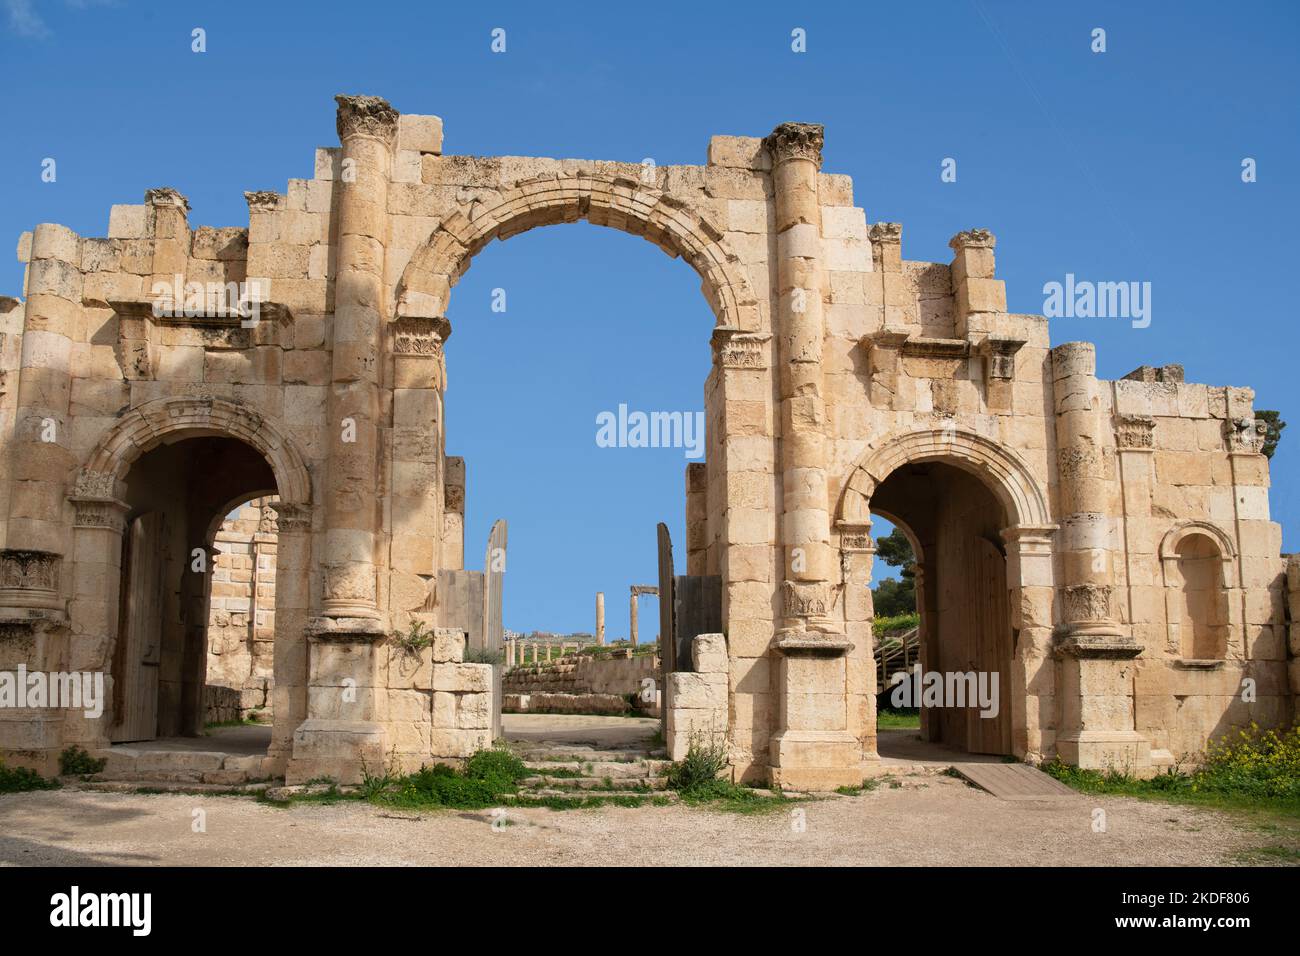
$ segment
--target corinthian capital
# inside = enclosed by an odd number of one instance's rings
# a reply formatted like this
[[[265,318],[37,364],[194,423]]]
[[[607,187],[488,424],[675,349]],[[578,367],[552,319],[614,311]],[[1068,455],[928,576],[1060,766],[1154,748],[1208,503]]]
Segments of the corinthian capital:
[[[779,125],[762,141],[772,157],[774,165],[792,159],[811,159],[820,169],[822,158],[821,153],[824,141],[824,127],[819,124],[812,124],[788,122]]]
[[[336,95],[337,107],[336,127],[341,143],[354,135],[370,136],[391,144],[395,141],[399,114],[387,101],[379,97],[360,95]]]

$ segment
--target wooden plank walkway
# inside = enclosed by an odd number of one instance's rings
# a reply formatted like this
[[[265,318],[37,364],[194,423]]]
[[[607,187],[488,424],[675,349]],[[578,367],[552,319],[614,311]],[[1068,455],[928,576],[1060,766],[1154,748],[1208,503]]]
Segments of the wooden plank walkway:
[[[1058,800],[1078,795],[1075,791],[1047,774],[1029,765],[1017,763],[955,763],[953,767],[962,778],[1001,799],[1014,801],[1021,800]]]

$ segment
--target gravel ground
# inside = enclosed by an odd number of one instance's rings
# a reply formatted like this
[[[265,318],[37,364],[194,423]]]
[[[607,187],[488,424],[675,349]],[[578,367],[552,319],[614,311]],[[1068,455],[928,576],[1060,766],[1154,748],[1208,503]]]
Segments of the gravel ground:
[[[582,810],[508,809],[512,825],[493,829],[489,812],[407,812],[351,803],[276,809],[242,797],[124,794],[71,790],[0,796],[0,865],[206,865],[229,866],[304,865],[781,865],[1208,865],[1233,863],[1238,853],[1273,841],[1231,815],[1124,798],[1079,796],[1048,803],[1007,803],[947,776],[914,776],[855,797],[833,797],[799,804],[806,827],[798,833],[789,811],[752,817],[682,806]],[[206,810],[206,833],[191,832],[195,809]],[[1093,832],[1093,810],[1106,810],[1106,833]]]

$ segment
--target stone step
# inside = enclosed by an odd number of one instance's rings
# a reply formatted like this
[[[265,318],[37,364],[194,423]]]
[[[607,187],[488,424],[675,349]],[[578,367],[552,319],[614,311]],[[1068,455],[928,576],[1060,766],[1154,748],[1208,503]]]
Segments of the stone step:
[[[657,791],[653,792],[635,791],[587,791],[580,795],[593,798],[615,798],[658,799],[676,802],[680,799],[678,793],[671,791]],[[516,795],[506,795],[501,798],[506,803],[515,802],[519,798],[546,798],[550,797],[573,798],[580,794],[573,790],[562,790],[547,787],[521,790]]]
[[[666,786],[668,778],[647,776],[611,778],[587,776],[579,777],[549,777],[541,775],[524,778],[520,785],[527,787],[544,787],[560,790],[598,790],[609,786],[620,787],[641,787],[653,790],[663,790]]]
[[[520,747],[516,744],[514,753],[526,762],[631,762],[644,759],[662,759],[666,757],[666,749],[660,748],[597,749],[577,746],[531,747]]]
[[[526,766],[537,774],[551,776],[560,773],[572,773],[599,778],[607,776],[617,778],[661,775],[670,764],[662,760],[639,760],[628,762],[588,761],[556,762],[540,761],[526,762]]]
[[[79,777],[61,777],[60,782],[68,788],[104,792],[132,793],[142,790],[154,790],[170,793],[225,794],[233,792],[257,796],[273,785],[269,782],[243,783],[237,785],[152,778],[144,778],[136,780],[86,780]]]

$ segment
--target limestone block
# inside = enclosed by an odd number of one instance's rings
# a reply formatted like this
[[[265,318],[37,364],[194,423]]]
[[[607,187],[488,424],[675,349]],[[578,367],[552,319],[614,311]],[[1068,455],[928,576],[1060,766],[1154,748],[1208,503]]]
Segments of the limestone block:
[[[707,165],[761,171],[771,170],[771,157],[762,144],[762,138],[735,136],[713,136],[710,140],[707,153]]]
[[[433,660],[434,664],[463,663],[466,640],[465,632],[455,628],[435,628],[432,648]],[[456,689],[454,688],[438,688],[442,689]],[[469,690],[474,688],[464,688]]]
[[[725,636],[719,633],[697,635],[692,642],[692,661],[695,672],[701,674],[726,674],[729,670],[729,662]]]
[[[443,122],[440,117],[424,115],[404,114],[398,120],[397,150],[440,155],[442,151],[443,135]]]
[[[473,755],[476,751],[491,748],[491,730],[481,729],[450,729],[434,728],[430,734],[429,752],[435,756],[456,759],[463,759]]]
[[[728,678],[726,673],[717,674],[713,673],[703,674],[687,672],[675,672],[666,677],[666,683],[668,707],[672,710],[687,709],[712,709],[720,706],[725,709],[727,696]]]
[[[147,234],[147,208],[143,205],[113,205],[110,210],[108,233],[108,238],[125,239],[143,239]]]
[[[435,662],[433,669],[433,690],[438,691],[451,691],[459,693],[490,693],[492,686],[492,665],[483,664],[442,663]]]

